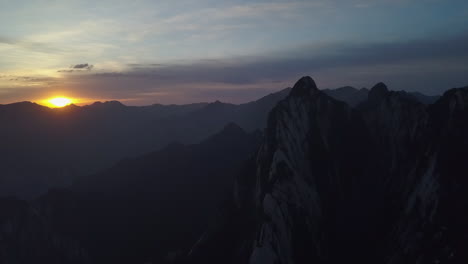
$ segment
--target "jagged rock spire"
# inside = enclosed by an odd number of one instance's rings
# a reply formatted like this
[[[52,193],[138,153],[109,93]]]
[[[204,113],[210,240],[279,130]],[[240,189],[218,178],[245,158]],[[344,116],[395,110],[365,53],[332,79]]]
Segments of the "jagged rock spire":
[[[318,91],[319,91],[314,80],[310,77],[308,76],[304,76],[296,82],[296,83],[291,91],[290,95],[293,96],[300,96],[310,94],[312,94]]]
[[[374,86],[370,91],[368,95],[369,102],[370,101],[379,101],[384,98],[389,91],[387,87],[384,83],[380,82]]]

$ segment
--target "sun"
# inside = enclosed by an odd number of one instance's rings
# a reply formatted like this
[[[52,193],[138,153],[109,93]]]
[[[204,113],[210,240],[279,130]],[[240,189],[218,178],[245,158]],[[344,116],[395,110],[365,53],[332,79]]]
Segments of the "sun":
[[[47,100],[49,101],[47,101],[50,106],[53,107],[59,108],[62,107],[69,105],[73,103],[73,100],[69,98],[65,97],[55,97],[53,98]]]

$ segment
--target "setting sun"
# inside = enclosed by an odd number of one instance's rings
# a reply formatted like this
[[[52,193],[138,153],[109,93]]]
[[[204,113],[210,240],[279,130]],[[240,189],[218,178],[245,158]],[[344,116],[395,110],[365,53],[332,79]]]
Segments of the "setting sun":
[[[56,97],[48,100],[48,104],[53,107],[57,107],[57,108],[66,106],[71,104],[72,103],[72,99],[64,97]]]

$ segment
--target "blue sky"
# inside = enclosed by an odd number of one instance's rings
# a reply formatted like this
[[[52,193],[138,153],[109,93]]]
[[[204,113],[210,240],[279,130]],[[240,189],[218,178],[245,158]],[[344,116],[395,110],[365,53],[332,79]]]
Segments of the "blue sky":
[[[106,0],[102,1],[0,0],[0,103],[28,100],[39,101],[49,97],[60,95],[73,97],[84,103],[99,100],[119,100],[131,105],[158,103],[183,103],[219,100],[238,103],[255,99],[266,94],[292,85],[302,75],[311,75],[321,88],[333,88],[346,85],[369,87],[380,81],[386,82],[391,89],[415,91],[438,94],[449,88],[468,85],[468,2],[459,0],[346,0],[274,1],[212,1],[208,0],[134,1]],[[85,67],[74,67],[80,64],[89,64]]]

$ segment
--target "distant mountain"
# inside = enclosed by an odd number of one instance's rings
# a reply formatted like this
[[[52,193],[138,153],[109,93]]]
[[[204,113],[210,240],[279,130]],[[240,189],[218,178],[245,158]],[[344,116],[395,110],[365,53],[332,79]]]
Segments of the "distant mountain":
[[[335,89],[323,89],[322,91],[331,97],[338,100],[345,102],[352,107],[354,107],[367,100],[369,90],[365,88],[357,89],[353,87],[348,86]],[[431,104],[441,97],[439,96],[430,96],[417,92],[408,92],[407,95],[413,97],[420,102],[424,104]],[[401,91],[402,94],[407,92]]]
[[[369,90],[365,88],[357,89],[353,87],[347,86],[335,89],[327,89],[321,90],[325,93],[331,97],[341,101],[345,102],[351,106],[354,107],[356,106],[367,99],[367,97]]]
[[[286,97],[290,90],[289,88],[266,96],[256,101],[244,104],[236,105],[216,101],[188,114],[172,119],[164,120],[160,123],[161,129],[155,133],[154,137],[158,138],[170,135],[178,141],[183,142],[197,142],[222,129],[227,123],[232,122],[237,124],[248,132],[251,132],[259,129],[263,130],[266,126],[267,117],[272,108],[281,100]]]
[[[260,141],[259,132],[249,134],[233,123],[226,125],[223,130],[198,144],[188,145],[173,143],[162,149],[136,158],[126,159],[120,162],[113,167],[95,175],[81,179],[68,190],[50,192],[42,197],[36,202],[38,211],[47,215],[50,222],[58,229],[59,233],[80,242],[89,250],[90,257],[98,263],[143,263],[148,260],[158,264],[169,255],[188,249],[202,233],[209,221],[215,216],[217,209],[230,195],[232,185],[241,165],[248,157],[253,155]]]
[[[187,145],[175,142],[158,151],[149,153],[135,158],[128,158],[120,161],[114,166],[99,173],[78,179],[71,187],[76,192],[97,192],[115,196],[121,196],[130,193],[140,194],[147,193],[151,195],[156,192],[164,191],[167,187],[163,187],[160,191],[156,191],[155,188],[161,188],[162,181],[168,183],[180,177],[184,179],[185,187],[192,189],[193,185],[199,182],[210,182],[219,189],[231,186],[232,182],[226,183],[227,175],[223,177],[210,179],[204,178],[210,176],[212,170],[223,168],[228,164],[236,169],[239,164],[232,165],[231,163],[244,161],[248,155],[253,153],[261,137],[261,132],[246,133],[242,128],[233,123],[228,123],[221,131],[197,144]],[[203,174],[191,177],[187,174]],[[225,153],[219,153],[222,149]],[[230,174],[229,170],[224,174]]]
[[[417,92],[411,92],[410,94],[415,97],[418,101],[424,104],[432,104],[436,102],[441,96],[435,95],[437,96],[430,96]]]
[[[53,187],[67,186],[75,179],[109,167],[119,160],[129,158],[160,149],[169,143],[175,141],[187,144],[197,143],[220,130],[229,122],[233,122],[250,132],[266,127],[267,116],[271,109],[290,92],[288,88],[249,103],[237,105],[219,102],[182,105],[162,105],[158,104],[140,107],[126,106],[116,101],[97,103],[81,107],[73,105],[57,109],[52,109],[29,102],[24,102],[0,106],[0,124],[5,124],[0,132],[0,168],[3,172],[0,176],[0,195],[13,195],[25,198],[33,198]],[[367,89],[358,90],[351,87],[344,87],[334,90],[325,90],[329,95],[354,107],[361,103],[367,95]],[[418,100],[426,103],[434,101],[437,97],[428,97],[421,94],[410,94]]]
[[[176,141],[186,144],[196,143],[217,132],[230,122],[235,122],[248,131],[263,129],[266,124],[266,116],[276,103],[287,95],[287,89],[246,104],[234,105],[217,102],[182,105],[156,105],[139,107],[127,106],[115,101],[94,104],[82,107],[71,105],[63,108],[51,109],[34,103],[26,102],[4,105],[0,105],[0,123],[3,127],[0,131],[0,183],[0,195],[14,195],[24,198],[33,198],[53,187],[67,186],[75,179],[84,175],[88,175],[109,167],[123,158],[129,158],[160,149],[169,143]]]
[[[468,263],[468,255],[465,249],[468,242],[468,230],[465,225],[468,220],[468,182],[464,172],[468,170],[468,121],[468,87],[449,90],[433,104],[427,106],[406,93],[389,91],[384,83],[379,83],[369,91],[367,99],[354,108],[321,92],[310,77],[304,77],[297,82],[287,98],[281,101],[270,113],[265,138],[257,156],[245,165],[245,170],[237,177],[232,203],[186,255],[179,259],[185,263],[327,263],[331,264],[352,262],[367,263]]]

